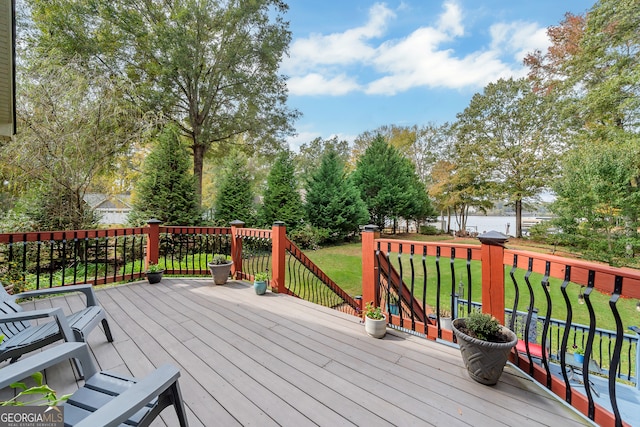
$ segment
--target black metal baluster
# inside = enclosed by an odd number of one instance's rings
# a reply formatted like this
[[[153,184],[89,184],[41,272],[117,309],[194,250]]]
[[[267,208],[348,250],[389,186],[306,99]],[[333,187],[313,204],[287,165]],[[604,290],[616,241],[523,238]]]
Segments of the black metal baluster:
[[[551,264],[550,261],[546,261],[545,266],[545,272],[541,282],[542,287],[546,297],[547,307],[543,324],[543,328],[541,341],[542,355],[542,362],[546,372],[547,384],[547,388],[551,389],[552,383],[552,377],[547,357],[547,336],[553,307],[549,290],[550,282],[549,284],[550,268]]]
[[[88,273],[88,253],[89,239],[85,231],[85,234],[83,248],[84,253],[83,257],[84,279],[83,283],[87,283]]]
[[[66,250],[67,246],[67,242],[66,238],[63,238],[62,243],[62,257],[61,266],[62,272],[61,277],[61,281],[60,285],[64,285],[65,283],[65,277],[67,262]]]
[[[440,304],[441,282],[440,260],[441,252],[441,247],[437,245],[436,250],[436,256],[435,260],[436,272],[436,311],[438,311]],[[437,323],[437,331],[438,337],[441,337],[440,326],[438,321]],[[436,317],[439,315],[436,313]]]
[[[74,255],[73,266],[74,264],[73,273],[73,284],[77,284],[78,261],[78,242],[77,231],[74,231]]]
[[[124,281],[125,279],[126,274],[127,256],[127,232],[125,228],[124,232],[123,241],[123,267],[121,276],[121,280]]]
[[[399,276],[398,285],[398,298],[399,308],[398,312],[400,319],[400,326],[404,328],[404,317],[401,309],[402,305],[403,297],[403,269],[402,256],[403,248],[402,244],[399,244],[398,253],[398,263],[399,267],[398,272]],[[390,300],[387,300],[388,305],[390,302]]]
[[[94,285],[97,285],[98,269],[99,246],[99,238],[95,236],[95,243],[94,264]]]
[[[410,307],[411,323],[411,329],[415,331],[415,314],[413,304],[415,297],[415,276],[414,261],[415,247],[412,243],[410,246],[410,256],[409,260],[411,271],[411,284],[410,286],[411,302],[409,306]],[[402,311],[402,303],[400,302],[399,306],[399,310]]]
[[[467,274],[467,300],[468,302],[467,307],[467,311],[469,315],[470,313],[472,297],[472,276],[471,267],[472,255],[472,251],[469,247],[467,250],[467,258],[466,262]],[[452,308],[452,320],[456,318],[457,313],[454,313],[454,311]],[[455,310],[457,312],[457,306]]]
[[[593,305],[590,299],[590,295],[594,288],[595,282],[595,271],[589,269],[587,287],[584,292],[584,300],[587,306],[589,313],[589,329],[586,346],[585,350],[583,366],[583,382],[588,400],[588,417],[593,420],[595,416],[595,406],[589,381],[589,359],[592,353],[594,337],[595,337],[596,321],[595,313]],[[584,344],[584,332],[582,335],[582,344]]]
[[[514,295],[514,301],[510,320],[509,325],[509,329],[515,332],[515,323],[519,301],[519,287],[516,279],[515,274],[517,270],[518,259],[518,255],[514,253],[513,258],[513,265],[510,271],[510,277],[511,277],[515,292]]]
[[[50,256],[49,277],[49,287],[50,289],[53,285],[53,281],[54,261],[54,245],[55,243],[53,239],[53,236],[51,236],[50,245]]]
[[[565,265],[565,275],[564,280],[561,286],[561,291],[564,298],[567,311],[565,322],[565,326],[562,339],[560,346],[560,357],[561,369],[565,385],[566,393],[565,400],[569,403],[571,403],[572,397],[571,395],[572,391],[567,373],[566,362],[566,352],[569,342],[569,338],[571,330],[573,309],[572,311],[572,305],[569,297],[567,293],[567,288],[570,282],[571,272],[571,265]],[[574,336],[574,344],[575,342],[575,334]]]
[[[609,369],[609,376],[608,380],[610,400],[615,418],[615,423],[616,427],[622,427],[622,421],[619,410],[616,397],[616,373],[618,372],[620,361],[620,356],[624,331],[621,318],[616,305],[622,293],[623,280],[622,276],[616,275],[614,283],[614,290],[609,301],[609,305],[616,323],[616,338],[614,348],[614,350]]]
[[[423,285],[422,308],[422,318],[424,322],[425,334],[427,336],[427,332],[428,324],[426,310],[427,285],[427,268],[426,264],[427,252],[427,247],[426,243],[423,247],[422,261],[423,277]]]
[[[41,247],[42,245],[41,236],[39,232],[37,235],[37,243],[36,264],[36,289],[40,289],[40,284],[41,264]]]
[[[533,288],[530,282],[530,276],[533,270],[533,258],[529,256],[528,263],[528,267],[524,277],[526,283],[529,291],[529,299],[530,299],[527,311],[524,336],[526,354],[529,361],[529,375],[533,376],[534,369],[533,368],[533,361],[532,357],[530,353],[529,344],[529,339],[530,325],[533,314],[535,299]],[[514,317],[518,314],[515,310],[512,315]]]

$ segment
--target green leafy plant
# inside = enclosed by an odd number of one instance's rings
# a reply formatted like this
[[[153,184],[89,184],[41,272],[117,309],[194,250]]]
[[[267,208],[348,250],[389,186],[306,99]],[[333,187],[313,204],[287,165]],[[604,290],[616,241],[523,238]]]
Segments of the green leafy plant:
[[[160,265],[154,263],[150,263],[147,269],[147,273],[158,273],[162,271],[164,270],[158,266]]]
[[[17,382],[10,385],[11,388],[21,390],[16,396],[9,400],[0,402],[0,406],[17,406],[36,405],[41,406],[45,405],[50,406],[55,406],[69,399],[71,394],[64,395],[60,397],[57,396],[56,392],[47,385],[43,383],[43,375],[41,372],[37,372],[31,375],[37,385],[29,388],[24,382]],[[25,401],[24,402],[20,399],[25,396],[32,396],[33,400]]]
[[[25,279],[25,275],[21,269],[21,267],[19,263],[15,261],[10,261],[4,265],[0,271],[0,283],[5,287],[9,286],[13,294],[16,294],[25,291],[27,287],[27,283]]]
[[[573,353],[576,354],[580,355],[584,355],[584,350],[581,346],[575,345],[573,345]]]
[[[365,311],[365,316],[371,318],[369,319],[379,320],[384,319],[384,316],[379,306],[373,306],[373,303],[370,302],[366,304]]]
[[[254,275],[254,281],[259,282],[267,281],[269,278],[268,272],[259,272]]]
[[[215,254],[211,262],[211,264],[217,265],[221,265],[228,264],[230,261],[226,255],[222,254]]]
[[[10,384],[10,388],[23,390],[10,400],[0,402],[0,406],[14,406],[37,405],[43,405],[54,406],[67,400],[72,394],[64,395],[58,398],[55,391],[45,384],[43,384],[43,375],[41,372],[37,372],[31,375],[37,385],[29,388],[22,382],[18,382]],[[35,396],[35,400],[24,402],[20,400],[22,396]],[[0,333],[0,343],[4,340],[5,336]]]
[[[500,330],[500,324],[496,318],[489,314],[478,311],[473,311],[465,320],[465,325],[466,329],[474,334],[477,339],[488,341],[493,337],[497,335]]]

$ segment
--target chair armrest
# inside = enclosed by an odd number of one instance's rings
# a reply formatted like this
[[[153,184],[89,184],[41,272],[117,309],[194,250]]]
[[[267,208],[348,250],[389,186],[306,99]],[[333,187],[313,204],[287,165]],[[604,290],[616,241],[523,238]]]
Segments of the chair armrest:
[[[78,285],[62,286],[52,288],[42,289],[22,292],[11,296],[15,300],[21,298],[27,298],[51,295],[74,292],[80,292],[85,294],[87,306],[95,306],[97,303],[94,290],[92,284],[82,284]]]
[[[180,371],[174,366],[166,363],[133,385],[127,390],[103,406],[73,427],[118,426],[146,405],[153,399],[157,397],[175,383],[180,375]],[[177,405],[178,401],[173,403]]]
[[[68,321],[61,308],[57,307],[58,308],[40,309],[15,313],[8,315],[4,314],[0,315],[0,323],[4,323],[29,320],[49,317],[53,317],[57,323],[60,331],[66,341],[72,342],[76,341],[73,333],[69,325]]]
[[[53,347],[3,367],[0,371],[0,389],[4,388],[15,382],[23,379],[34,373],[69,359],[74,358],[78,359],[88,376],[95,374],[96,370],[94,365],[90,357],[87,345],[85,343],[67,342]]]

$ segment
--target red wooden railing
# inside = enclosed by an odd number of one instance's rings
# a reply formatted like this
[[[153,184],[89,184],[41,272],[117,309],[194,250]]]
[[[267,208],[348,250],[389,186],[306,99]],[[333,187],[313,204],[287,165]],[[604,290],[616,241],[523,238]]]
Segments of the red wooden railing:
[[[547,313],[536,314],[546,319],[551,319],[553,307],[566,309],[568,319],[567,325],[571,325],[572,304],[566,293],[566,286],[570,283],[583,286],[580,303],[585,302],[590,314],[582,382],[589,385],[589,358],[595,349],[595,332],[604,309],[615,319],[616,327],[609,345],[610,364],[608,382],[612,411],[608,410],[594,402],[590,387],[585,387],[585,395],[574,391],[566,376],[562,377],[551,375],[547,354],[543,354],[541,362],[535,363],[531,355],[538,344],[530,343],[528,335],[523,336],[522,343],[526,351],[522,355],[514,349],[510,360],[538,381],[600,425],[607,426],[627,425],[618,412],[616,394],[618,373],[623,339],[627,339],[617,307],[618,302],[624,298],[640,299],[640,271],[627,268],[615,268],[590,262],[531,252],[505,249],[506,236],[492,232],[480,237],[481,245],[461,245],[437,242],[422,242],[381,239],[375,226],[366,226],[362,235],[362,293],[364,302],[382,303],[385,292],[396,293],[424,286],[420,291],[410,296],[419,306],[422,293],[431,295],[449,292],[453,296],[457,291],[459,278],[461,289],[467,280],[468,290],[472,288],[470,262],[481,262],[481,279],[475,278],[474,288],[481,286],[481,303],[482,311],[491,314],[505,324],[505,309],[515,305],[513,312],[517,309],[518,301],[505,301],[505,277],[513,276],[513,286],[520,287],[520,292],[531,296],[527,318],[529,323],[535,304],[548,306]],[[451,331],[440,329],[439,322],[410,320],[408,314],[401,310],[398,315],[388,315],[390,325],[411,329],[431,339],[455,340]],[[437,274],[437,284],[427,289],[427,268],[424,269],[424,285],[417,277],[423,273],[416,264],[426,265],[425,257],[436,258]],[[549,278],[556,278],[564,281],[562,285],[565,301],[552,301],[549,297]],[[396,273],[388,274],[385,270],[388,266],[379,264],[380,258],[393,262],[395,270],[409,270],[411,273],[399,274],[401,286],[393,283]],[[610,296],[608,307],[596,306],[590,295],[593,289]],[[567,326],[559,356],[559,362],[565,370],[569,331]],[[533,301],[534,285],[543,288],[548,302]],[[440,270],[450,264],[452,277],[450,283],[441,283]],[[542,275],[542,280],[532,286],[530,277],[533,272]],[[465,260],[467,269],[462,268],[468,277],[454,272]],[[513,271],[525,271],[524,280],[516,279]],[[465,304],[470,309],[473,301],[469,292]],[[548,330],[549,322],[544,322],[543,339]],[[627,352],[634,358],[632,345]],[[437,311],[436,307],[428,307],[427,311]],[[466,257],[457,258],[455,254],[466,254]],[[637,384],[638,375],[636,362],[635,380]]]

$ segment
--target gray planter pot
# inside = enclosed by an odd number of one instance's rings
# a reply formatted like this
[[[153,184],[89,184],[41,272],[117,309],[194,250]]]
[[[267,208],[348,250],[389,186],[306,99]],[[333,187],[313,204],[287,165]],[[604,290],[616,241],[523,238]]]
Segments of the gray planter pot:
[[[233,262],[231,261],[226,264],[216,264],[208,263],[208,266],[211,272],[213,278],[214,284],[219,285],[224,285],[228,280]]]
[[[383,319],[377,320],[379,319],[372,319],[366,316],[365,317],[365,331],[371,336],[375,338],[383,338],[386,333],[387,320],[386,315]]]
[[[502,373],[507,361],[512,348],[517,344],[518,339],[515,333],[501,325],[502,331],[510,337],[510,341],[505,343],[496,343],[481,340],[468,336],[456,328],[464,322],[466,318],[462,318],[453,320],[452,325],[453,331],[457,338],[463,360],[466,367],[471,378],[480,383],[487,385],[493,385],[497,383]]]
[[[162,278],[163,272],[164,270],[157,272],[146,272],[146,276],[149,283],[151,284],[155,284],[160,282]]]

